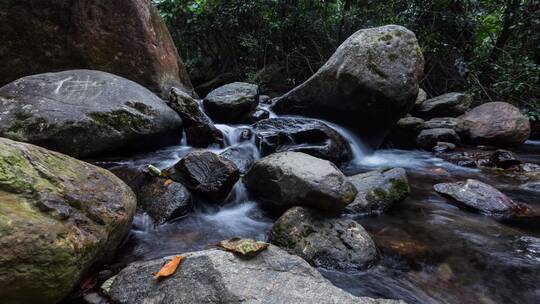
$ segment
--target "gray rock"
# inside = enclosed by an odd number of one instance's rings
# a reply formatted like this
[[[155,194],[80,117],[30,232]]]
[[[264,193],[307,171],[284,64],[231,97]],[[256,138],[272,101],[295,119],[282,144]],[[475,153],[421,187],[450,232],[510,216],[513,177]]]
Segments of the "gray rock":
[[[353,201],[357,192],[353,185],[346,178],[331,162],[313,157],[307,154],[298,152],[283,152],[270,155],[257,161],[245,177],[245,182],[248,189],[252,194],[264,202],[276,208],[283,210],[299,205],[327,211],[340,211]]]
[[[132,191],[122,181],[106,170],[61,154],[32,145],[0,138],[0,299],[3,304],[27,304],[58,303],[70,293],[91,267],[110,261],[116,250],[130,230],[136,207],[136,198]]]
[[[141,186],[135,190],[137,197],[138,206],[150,215],[156,224],[161,224],[165,222],[184,215],[191,211],[193,207],[193,204],[190,192],[181,183],[175,182],[166,182],[163,178],[147,176]]]
[[[174,275],[157,283],[153,276],[170,258],[134,263],[120,272],[114,281],[110,290],[110,299],[116,304],[145,304],[152,303],[159,304],[214,303],[230,304],[235,303],[258,304],[290,303],[301,304],[325,303],[332,304],[381,304],[404,303],[397,301],[356,297],[334,286],[315,269],[299,257],[292,255],[270,244],[268,249],[251,259],[242,259],[231,253],[215,249],[184,254],[186,258]]]
[[[318,120],[301,118],[272,118],[263,120],[253,125],[253,131],[256,137],[256,141],[260,149],[263,156],[278,152],[290,151],[303,152],[313,156],[331,161],[337,165],[352,159],[352,153],[349,143],[336,131]]]
[[[465,114],[459,117],[459,126],[458,131],[464,139],[474,144],[481,144],[501,146],[517,146],[522,144],[530,137],[531,129],[529,119],[522,114],[519,109],[505,102],[489,102],[474,108]]]
[[[170,93],[168,103],[171,108],[182,118],[184,125],[184,131],[186,135],[187,144],[196,147],[205,148],[212,144],[216,144],[223,145],[223,135],[214,125],[205,113],[204,113],[196,100],[186,93],[176,88],[173,88]]]
[[[185,156],[176,164],[171,172],[171,178],[180,182],[195,193],[200,195],[212,201],[219,202],[226,198],[233,187],[240,177],[239,170],[233,162],[222,156],[206,151],[195,151]]]
[[[379,258],[379,254],[374,242],[367,231],[363,227],[353,220],[339,217],[331,217],[319,211],[302,207],[293,207],[281,216],[275,223],[269,235],[269,242],[303,258],[314,266],[323,268],[344,270],[355,269],[364,269],[374,264]]]
[[[454,130],[450,129],[439,128],[437,129],[426,129],[421,131],[417,138],[417,142],[418,146],[424,149],[429,150],[433,149],[437,144],[439,142],[447,142],[455,144],[459,144],[461,141],[459,136]]]
[[[394,204],[402,201],[407,198],[410,192],[406,171],[402,168],[393,168],[395,169],[378,170],[352,176],[347,178],[354,185],[358,192],[355,200],[345,209],[349,212],[356,213],[370,213],[379,211],[383,211],[389,208]]]
[[[469,95],[461,93],[452,92],[427,100],[420,106],[414,111],[415,115],[423,118],[428,119],[438,117],[456,117],[466,112],[470,107],[472,103],[472,99]]]
[[[214,121],[222,123],[238,123],[247,120],[250,112],[256,108],[259,102],[259,90],[257,85],[239,82],[232,83],[222,86],[210,92],[204,100],[204,106],[209,115]]]
[[[277,99],[273,109],[278,113],[296,114],[320,117],[344,126],[353,131],[373,147],[379,146],[394,124],[413,108],[419,89],[418,84],[424,68],[424,60],[414,33],[401,26],[388,25],[380,27],[360,30],[347,39],[321,68],[308,80],[283,96]]]
[[[25,77],[0,88],[0,136],[34,144],[80,158],[104,154],[118,153],[123,150],[150,148],[179,143],[182,125],[180,117],[159,98],[143,87],[129,80],[104,72],[85,70],[73,70],[62,72],[37,75]]]
[[[268,119],[270,116],[270,112],[264,109],[254,109],[249,115],[249,122],[255,123],[264,119]]]
[[[453,129],[455,132],[458,128],[458,124],[459,120],[457,118],[451,117],[438,117],[425,122],[424,128],[427,129],[437,129],[441,128],[448,129]]]
[[[511,151],[499,149],[492,154],[489,159],[491,163],[497,167],[501,168],[506,169],[510,167],[520,165],[523,163],[516,154]]]
[[[423,119],[409,116],[401,119],[396,124],[387,138],[387,142],[394,148],[408,149],[412,149],[417,147],[416,139],[421,131],[425,127],[425,123]]]
[[[415,102],[415,108],[417,108],[421,106],[427,99],[427,94],[424,90],[420,88]]]
[[[437,142],[436,146],[432,149],[436,152],[441,153],[452,151],[456,149],[456,145],[454,143],[444,142]]]
[[[522,208],[505,195],[493,187],[477,180],[469,179],[465,182],[447,183],[435,184],[434,189],[439,193],[448,196],[455,200],[461,206],[486,214],[497,214],[508,215],[518,211]]]

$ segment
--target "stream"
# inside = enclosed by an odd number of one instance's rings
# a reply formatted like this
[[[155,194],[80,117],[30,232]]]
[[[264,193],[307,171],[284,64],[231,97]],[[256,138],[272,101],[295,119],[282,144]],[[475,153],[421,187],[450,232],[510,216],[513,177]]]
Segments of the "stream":
[[[539,192],[523,189],[515,178],[504,174],[456,166],[428,152],[420,151],[389,150],[369,151],[358,138],[343,128],[326,122],[350,142],[354,157],[352,161],[341,168],[347,176],[379,168],[400,167],[406,168],[411,188],[410,196],[384,214],[365,216],[354,216],[356,220],[370,232],[381,251],[382,258],[379,264],[365,271],[353,272],[342,272],[320,269],[321,273],[336,285],[355,295],[401,299],[411,303],[537,303],[540,296],[540,225],[537,221],[506,221],[462,210],[434,192],[432,187],[436,183],[474,178],[494,186],[516,201],[524,203],[535,210],[540,208]],[[249,196],[242,183],[238,182],[222,207],[197,201],[195,210],[186,216],[155,227],[148,215],[141,213],[136,215],[129,238],[119,251],[115,263],[122,264],[186,252],[206,249],[224,239],[238,236],[264,240],[276,218],[262,210]],[[170,167],[193,149],[183,144],[113,162],[102,161],[99,165],[141,168],[151,164],[161,169]],[[216,125],[224,134],[228,146],[242,146],[256,158],[260,156],[254,141],[241,141],[241,132],[250,126]],[[514,151],[525,161],[540,164],[540,141],[528,141],[525,145]],[[225,149],[209,148],[217,154]]]

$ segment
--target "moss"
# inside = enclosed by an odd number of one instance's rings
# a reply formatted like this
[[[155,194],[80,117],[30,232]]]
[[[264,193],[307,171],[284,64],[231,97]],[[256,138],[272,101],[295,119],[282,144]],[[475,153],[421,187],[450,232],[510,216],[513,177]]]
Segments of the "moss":
[[[388,55],[389,60],[394,61],[398,59],[399,57],[397,54],[393,53],[392,53]]]
[[[371,71],[379,76],[384,79],[388,78],[388,74],[387,76],[381,69],[379,69],[378,65],[375,61],[374,59],[374,55],[370,52],[369,52],[367,57],[367,66]]]
[[[142,115],[134,114],[124,110],[116,110],[118,111],[106,112],[96,112],[88,114],[94,121],[101,125],[106,125],[118,130],[132,129],[137,130],[147,129],[151,126],[151,121]]]
[[[387,33],[387,34],[380,38],[380,40],[387,42],[392,40],[393,38],[393,36],[389,33]]]
[[[401,201],[407,197],[410,192],[410,188],[409,185],[405,179],[399,178],[401,179],[389,179],[390,187],[386,190],[382,188],[377,188],[372,191],[366,195],[366,199],[371,202],[376,203],[380,202],[387,203],[392,203]]]

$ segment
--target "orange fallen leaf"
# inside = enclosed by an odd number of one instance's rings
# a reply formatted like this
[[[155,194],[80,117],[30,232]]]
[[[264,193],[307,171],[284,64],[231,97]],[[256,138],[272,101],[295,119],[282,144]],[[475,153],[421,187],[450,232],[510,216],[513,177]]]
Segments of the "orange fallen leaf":
[[[171,179],[167,179],[164,183],[165,186],[168,186],[172,184],[173,182],[173,180]]]
[[[159,271],[159,272],[154,275],[154,279],[159,280],[162,278],[168,277],[174,274],[179,266],[185,258],[186,257],[180,256],[176,256],[169,262],[162,267]]]

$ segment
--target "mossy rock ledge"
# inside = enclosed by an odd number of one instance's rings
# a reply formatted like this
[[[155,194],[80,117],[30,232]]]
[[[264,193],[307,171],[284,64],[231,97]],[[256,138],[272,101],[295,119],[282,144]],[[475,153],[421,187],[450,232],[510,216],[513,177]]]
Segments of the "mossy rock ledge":
[[[96,263],[108,260],[130,229],[136,206],[136,198],[130,189],[110,172],[67,156],[32,145],[0,138],[0,287],[0,297],[2,303],[9,304],[57,303],[67,296],[89,268]]]

